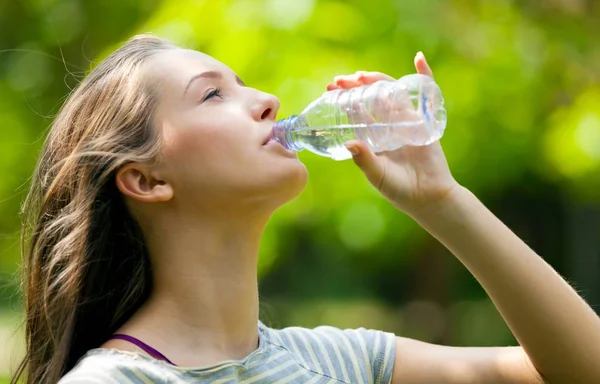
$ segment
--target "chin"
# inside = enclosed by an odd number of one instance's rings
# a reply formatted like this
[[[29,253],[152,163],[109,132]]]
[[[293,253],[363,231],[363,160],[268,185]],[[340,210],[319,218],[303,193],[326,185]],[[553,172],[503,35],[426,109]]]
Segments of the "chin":
[[[308,178],[308,172],[304,164],[297,160],[290,166],[286,166],[282,165],[276,168],[278,172],[274,175],[270,175],[271,182],[268,188],[270,197],[269,200],[279,206],[283,205],[292,200],[302,193],[307,184]]]
[[[300,195],[305,188],[307,184],[308,180],[308,172],[304,164],[298,161],[299,166],[297,168],[297,173],[293,175],[293,179],[289,181],[289,186],[291,190],[292,194],[288,201]]]

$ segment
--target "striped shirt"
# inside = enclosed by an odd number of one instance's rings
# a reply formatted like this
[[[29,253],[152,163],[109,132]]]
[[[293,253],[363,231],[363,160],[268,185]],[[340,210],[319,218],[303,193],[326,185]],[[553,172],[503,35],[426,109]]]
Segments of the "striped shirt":
[[[197,383],[230,384],[234,383],[255,384],[275,383],[352,384],[363,383],[390,384],[395,354],[395,336],[390,333],[362,328],[356,329],[343,329],[327,326],[322,326],[312,329],[297,327],[291,327],[278,330],[267,327],[259,322],[259,347],[242,360],[226,361],[216,365],[205,367],[181,367],[137,353],[100,348],[91,350],[82,357],[74,368],[60,380],[58,384],[133,384],[166,383],[172,384]]]

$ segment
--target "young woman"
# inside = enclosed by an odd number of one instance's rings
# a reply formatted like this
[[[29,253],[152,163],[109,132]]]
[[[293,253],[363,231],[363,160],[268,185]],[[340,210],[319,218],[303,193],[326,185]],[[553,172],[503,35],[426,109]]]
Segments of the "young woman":
[[[374,330],[343,330],[332,327],[271,329],[259,322],[256,268],[261,233],[273,212],[302,192],[308,173],[295,154],[269,139],[279,106],[277,98],[248,87],[224,64],[199,52],[182,49],[155,37],[144,35],[133,38],[98,65],[73,92],[53,124],[39,160],[25,208],[28,215],[24,264],[27,323],[27,354],[17,374],[30,383],[290,383],[591,383],[600,383],[600,321],[596,314],[550,266],[532,251],[451,176],[440,144],[405,148],[375,156],[362,141],[346,144],[369,181],[396,207],[412,217],[456,255],[484,287],[520,343],[521,347],[459,348],[433,345]],[[391,78],[385,74],[363,72],[338,78],[327,89],[346,88]],[[422,53],[415,57],[417,72],[432,75]]]

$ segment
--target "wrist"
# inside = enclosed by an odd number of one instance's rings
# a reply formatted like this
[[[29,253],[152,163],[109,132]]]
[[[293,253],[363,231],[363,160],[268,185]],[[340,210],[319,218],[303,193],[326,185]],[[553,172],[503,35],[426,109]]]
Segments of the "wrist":
[[[409,214],[414,220],[421,224],[425,224],[433,222],[440,223],[448,220],[452,221],[456,221],[462,217],[468,204],[477,199],[468,189],[459,184],[457,184],[446,193],[439,198],[424,205]]]

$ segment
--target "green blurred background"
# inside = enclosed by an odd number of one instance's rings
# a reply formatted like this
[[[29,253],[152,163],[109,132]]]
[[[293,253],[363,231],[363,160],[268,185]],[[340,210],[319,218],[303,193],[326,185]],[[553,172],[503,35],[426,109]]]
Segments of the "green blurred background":
[[[68,93],[94,64],[135,33],[152,32],[182,45],[209,53],[233,68],[248,85],[277,95],[282,100],[281,118],[298,111],[319,95],[333,76],[363,70],[378,70],[397,77],[413,72],[412,58],[419,49],[425,52],[446,98],[449,124],[442,141],[456,178],[473,191],[502,219],[576,287],[596,310],[600,304],[600,27],[600,2],[589,0],[507,1],[365,0],[0,0],[0,337],[0,376],[7,375],[22,353],[22,331],[16,330],[22,315],[18,291],[19,242],[19,208],[45,132]],[[456,345],[508,345],[515,341],[476,281],[442,246],[377,195],[350,161],[337,162],[308,153],[300,154],[311,174],[306,192],[275,215],[264,238],[260,262],[262,319],[272,326],[332,324],[341,327],[378,328],[427,341]]]

